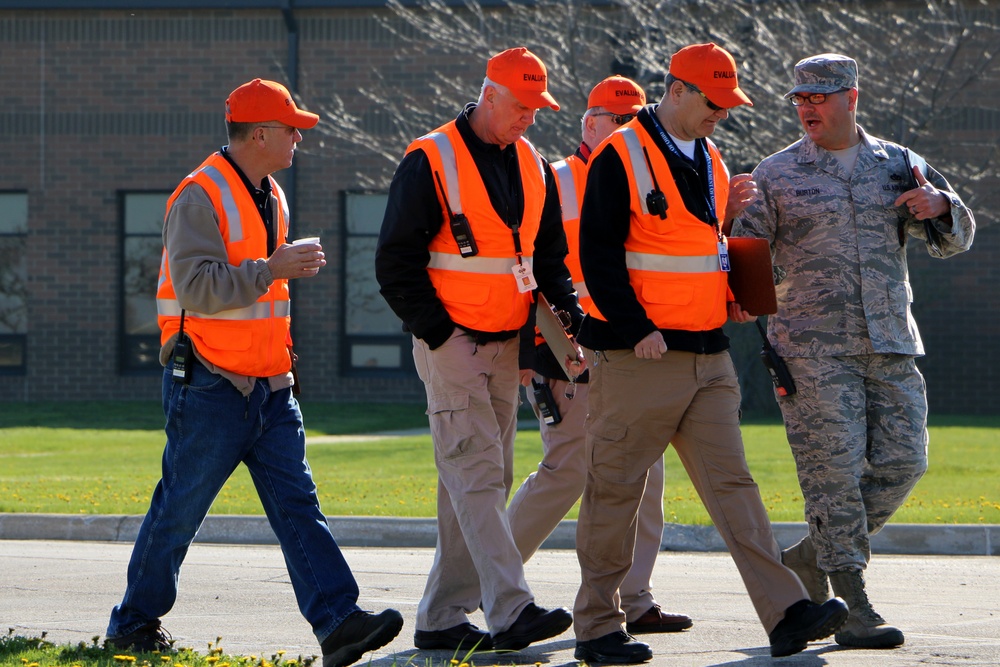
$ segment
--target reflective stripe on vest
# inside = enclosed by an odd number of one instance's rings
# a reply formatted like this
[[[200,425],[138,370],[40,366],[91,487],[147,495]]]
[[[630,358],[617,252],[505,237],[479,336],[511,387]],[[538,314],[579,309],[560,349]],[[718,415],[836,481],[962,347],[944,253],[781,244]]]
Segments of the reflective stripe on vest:
[[[661,255],[626,251],[626,267],[631,270],[678,273],[710,273],[720,271],[719,255],[688,256]]]
[[[569,219],[570,220],[580,218],[579,205],[579,201],[576,189],[574,174],[565,160],[560,160],[550,165],[558,181],[563,220]]]
[[[249,306],[241,308],[221,311],[210,314],[204,314],[189,310],[184,311],[185,318],[192,317],[204,319],[229,320],[255,320],[276,317],[285,317],[290,315],[290,301],[275,301],[273,302],[256,302]],[[157,315],[179,317],[182,310],[180,304],[174,299],[157,299]]]
[[[447,202],[453,214],[457,216],[462,213],[462,208],[458,177],[457,163],[453,147],[448,137],[443,132],[434,132],[425,136],[434,142],[440,154],[444,171],[443,179]]]
[[[192,176],[199,173],[203,173],[215,183],[219,189],[223,207],[229,227],[229,239],[233,242],[238,242],[244,240],[243,223],[231,189],[223,174],[212,165],[206,165],[192,173]]]
[[[430,259],[427,268],[432,269],[440,269],[459,272],[500,275],[511,273],[513,265],[517,263],[515,259],[504,257],[485,257],[479,256],[465,257],[448,253],[436,252],[430,252]],[[522,261],[531,267],[532,257],[522,256]]]
[[[457,215],[463,212],[458,177],[457,162],[453,146],[447,135],[442,132],[432,132],[423,137],[433,141],[439,152],[444,170],[443,180],[448,204],[453,214]],[[522,137],[518,141],[523,141],[531,148],[531,152],[543,181],[545,177],[544,166],[537,151],[530,142]]]
[[[652,178],[647,165],[640,141],[633,128],[626,127],[620,130],[628,151],[629,157],[639,196],[638,198],[643,214],[648,216],[649,212],[646,203],[646,195],[654,190]]]

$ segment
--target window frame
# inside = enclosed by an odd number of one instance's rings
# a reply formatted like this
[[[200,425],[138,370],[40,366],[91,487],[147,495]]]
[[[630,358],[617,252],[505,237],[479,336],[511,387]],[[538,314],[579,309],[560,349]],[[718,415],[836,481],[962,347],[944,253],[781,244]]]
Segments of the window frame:
[[[129,195],[163,195],[166,202],[174,190],[156,189],[118,190],[119,220],[119,273],[117,282],[118,306],[118,362],[119,374],[123,376],[150,376],[162,374],[163,369],[159,362],[158,353],[160,346],[160,336],[158,331],[154,334],[130,334],[127,330],[127,294],[125,281],[127,272],[127,240],[134,238],[151,238],[156,237],[160,239],[162,253],[162,231],[157,234],[149,233],[129,233],[126,218],[126,201]],[[153,360],[145,365],[136,363],[134,357],[129,351],[144,344],[156,351]],[[154,307],[155,305],[155,285],[154,287]]]
[[[0,190],[0,195],[23,195],[27,212],[23,231],[17,232],[7,232],[0,230],[0,237],[8,238],[22,237],[25,251],[21,258],[25,263],[25,288],[24,301],[25,317],[27,321],[29,296],[27,292],[28,267],[27,258],[27,248],[30,223],[30,196],[28,191],[24,189],[13,189],[9,190]],[[20,365],[0,365],[0,376],[23,376],[27,375],[28,353],[28,334],[26,325],[25,333],[0,333],[0,343],[12,342],[20,345],[21,357]]]
[[[348,201],[351,196],[377,195],[382,196],[387,195],[388,190],[370,189],[349,189],[341,191],[341,257],[339,276],[342,296],[339,311],[342,328],[339,360],[340,376],[360,378],[408,378],[417,376],[412,354],[412,335],[402,331],[402,324],[398,334],[360,333],[350,333],[348,317],[348,280],[349,262],[354,261],[349,256],[350,239],[364,237],[377,237],[378,233],[351,233],[348,215]],[[400,363],[397,367],[369,367],[352,365],[352,353],[356,345],[398,346]]]

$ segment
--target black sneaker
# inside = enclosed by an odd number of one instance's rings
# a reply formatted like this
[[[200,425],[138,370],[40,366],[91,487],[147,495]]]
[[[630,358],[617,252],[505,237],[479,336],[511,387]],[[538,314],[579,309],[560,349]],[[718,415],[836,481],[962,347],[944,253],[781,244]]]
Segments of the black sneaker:
[[[808,642],[824,638],[832,634],[845,623],[849,614],[848,607],[842,599],[835,597],[820,605],[807,600],[801,600],[788,608],[783,618],[769,635],[771,653],[772,657],[782,657],[797,653],[805,649]]]
[[[591,664],[633,664],[645,662],[652,659],[652,652],[648,644],[636,641],[630,634],[619,630],[595,639],[577,642],[573,658]]]
[[[160,621],[156,620],[148,623],[128,634],[118,637],[106,637],[105,645],[121,650],[132,650],[138,652],[159,652],[163,653],[170,652],[174,641],[168,632],[162,628]]]
[[[432,631],[416,630],[414,634],[414,647],[423,650],[447,650],[453,652],[465,653],[471,650],[480,651],[488,651],[493,649],[493,643],[491,635],[471,623],[467,622],[444,630]]]
[[[347,617],[321,644],[323,655],[323,667],[344,667],[358,661],[364,653],[380,648],[397,636],[403,626],[403,618],[399,612],[393,609],[388,609],[376,615],[366,611],[358,611]]]
[[[512,625],[508,629],[493,635],[493,645],[495,650],[518,651],[535,642],[559,635],[568,629],[572,624],[572,617],[569,611],[564,608],[549,610],[540,607],[533,603],[529,603],[522,611]]]

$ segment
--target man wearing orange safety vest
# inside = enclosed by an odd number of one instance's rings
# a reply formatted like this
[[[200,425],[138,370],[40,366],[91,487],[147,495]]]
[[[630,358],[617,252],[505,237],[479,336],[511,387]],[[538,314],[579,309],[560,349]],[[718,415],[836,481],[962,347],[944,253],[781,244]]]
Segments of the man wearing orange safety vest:
[[[522,329],[521,358],[521,384],[528,388],[527,396],[538,417],[543,447],[543,457],[536,471],[529,475],[514,494],[508,509],[508,517],[515,542],[526,563],[582,495],[586,477],[584,421],[588,410],[588,384],[587,373],[571,382],[543,339],[536,338],[534,325]],[[579,262],[579,214],[585,187],[588,161],[592,151],[617,128],[633,119],[646,102],[645,92],[635,81],[615,74],[594,85],[588,97],[588,107],[582,118],[582,142],[574,154],[551,165],[559,191],[563,223],[570,251],[566,261],[584,311],[588,312],[592,306]],[[693,624],[687,615],[664,612],[656,602],[651,591],[651,576],[663,535],[663,458],[653,464],[639,510],[637,535],[632,566],[621,587],[621,604],[626,614],[628,631],[633,634],[682,631]],[[555,405],[555,413],[541,413],[535,393],[541,393],[543,404]]]
[[[158,318],[161,331],[162,392],[167,436],[161,474],[133,549],[124,599],[112,611],[106,642],[116,648],[168,652],[173,644],[160,622],[176,600],[179,571],[188,547],[221,489],[241,461],[247,466],[284,555],[300,611],[312,627],[323,652],[323,667],[346,666],[393,640],[403,625],[402,615],[390,608],[377,615],[358,608],[359,586],[328,527],[306,459],[303,422],[293,387],[288,280],[315,276],[326,263],[318,239],[288,244],[289,205],[271,173],[290,166],[303,130],[316,126],[318,115],[298,109],[285,86],[258,78],[235,89],[225,103],[229,142],[182,181],[168,200],[163,232],[164,247],[157,293]]]
[[[560,220],[558,194],[549,166],[523,136],[541,107],[560,108],[547,89],[547,70],[539,58],[521,46],[491,57],[478,101],[467,105],[455,120],[414,141],[394,174],[376,253],[376,275],[384,298],[413,336],[413,355],[417,371],[425,386],[438,475],[437,552],[418,608],[414,644],[418,648],[464,653],[471,649],[517,650],[565,631],[573,621],[567,609],[545,609],[535,604],[506,515],[506,503],[513,481],[513,444],[519,400],[517,334],[526,321],[536,286],[553,303],[573,314],[574,328],[582,318],[563,259],[568,251]],[[482,606],[489,633],[473,625],[467,616]]]
[[[639,111],[637,118],[618,130],[592,155],[581,217],[580,255],[584,276],[596,309],[587,315],[578,336],[581,345],[596,352],[590,359],[590,413],[586,421],[588,473],[578,521],[577,548],[583,579],[575,604],[576,658],[591,663],[639,663],[653,658],[649,646],[629,636],[616,594],[631,564],[638,510],[650,467],[663,456],[667,444],[672,444],[739,570],[769,639],[772,656],[788,655],[805,649],[807,642],[830,635],[847,619],[847,607],[838,597],[819,606],[811,601],[799,578],[784,565],[756,484],[747,468],[739,426],[740,389],[722,328],[728,317],[741,323],[753,319],[732,300],[727,281],[729,258],[721,223],[734,218],[757,194],[749,175],[730,176],[715,145],[707,138],[733,107],[752,103],[739,87],[734,57],[713,43],[683,48],[672,56],[662,100]]]

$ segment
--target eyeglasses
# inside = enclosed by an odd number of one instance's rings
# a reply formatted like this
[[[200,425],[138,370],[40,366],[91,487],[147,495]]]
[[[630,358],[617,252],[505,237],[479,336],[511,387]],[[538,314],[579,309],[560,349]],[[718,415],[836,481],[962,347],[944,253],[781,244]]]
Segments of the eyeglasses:
[[[703,99],[706,105],[711,111],[715,112],[723,110],[727,108],[717,105],[708,99],[706,95],[696,86],[687,82],[684,82],[685,86],[692,92],[697,92]]]
[[[807,102],[813,105],[820,105],[824,103],[830,95],[838,94],[850,89],[843,89],[830,93],[814,93],[806,95],[793,94],[789,98],[790,103],[794,106],[798,107],[803,105]]]
[[[602,112],[591,114],[593,116],[609,116],[615,124],[620,126],[629,122],[635,118],[635,114],[616,114],[608,112]]]

